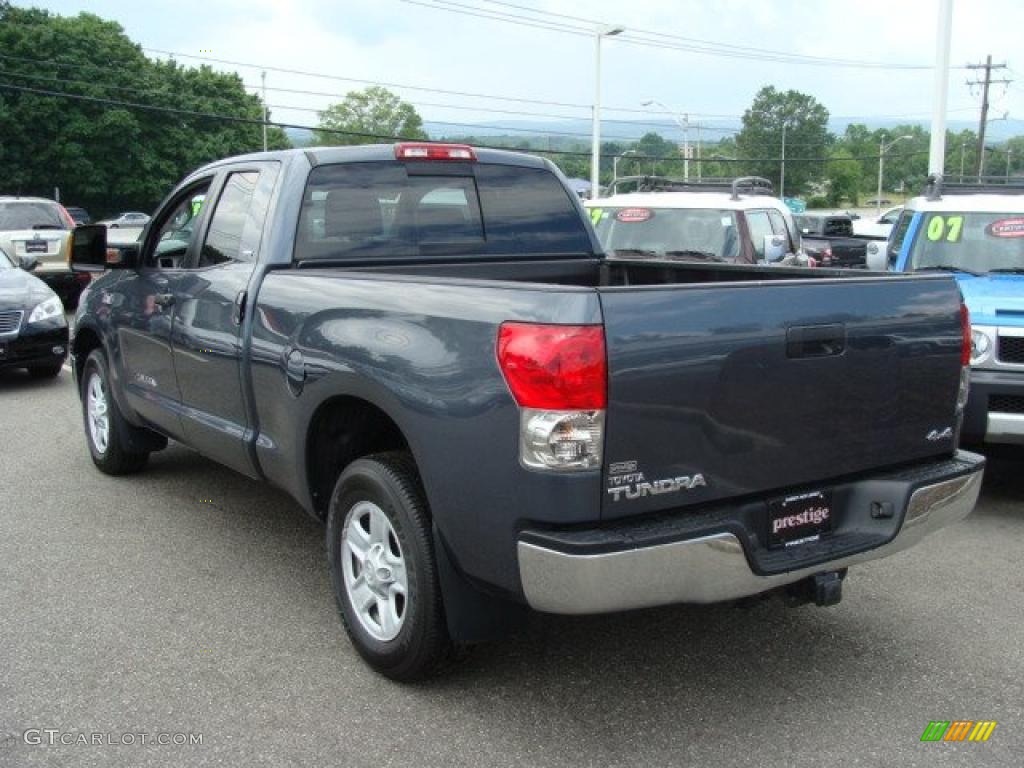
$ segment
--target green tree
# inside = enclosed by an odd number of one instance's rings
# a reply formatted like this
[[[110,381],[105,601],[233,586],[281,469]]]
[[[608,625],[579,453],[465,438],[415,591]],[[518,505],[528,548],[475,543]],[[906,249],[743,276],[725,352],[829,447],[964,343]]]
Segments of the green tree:
[[[742,118],[743,128],[736,138],[740,156],[751,173],[769,178],[779,190],[781,173],[783,126],[785,126],[786,155],[785,172],[785,191],[787,195],[803,192],[811,181],[820,178],[830,139],[827,129],[829,111],[812,96],[792,90],[781,92],[770,86],[764,86],[757,94],[752,104]]]
[[[372,86],[360,91],[350,91],[342,102],[331,105],[319,115],[318,129],[314,133],[314,143],[324,146],[377,143],[395,138],[412,139],[427,139],[422,120],[412,104],[404,101],[384,87]]]
[[[861,184],[862,169],[860,163],[845,151],[837,148],[831,152],[827,166],[826,179],[828,186],[826,198],[830,207],[838,207],[843,200],[848,200],[852,205],[857,206]]]
[[[172,61],[150,61],[117,24],[86,13],[73,17],[55,16],[44,10],[16,8],[0,0],[0,48],[4,53],[5,83],[50,94],[0,87],[0,158],[5,192],[49,196],[59,186],[62,201],[84,206],[97,216],[123,209],[151,210],[179,179],[199,165],[223,157],[262,149],[262,131],[259,125],[240,121],[260,121],[264,110],[258,97],[247,93],[238,75],[215,72],[208,67],[186,68]],[[273,148],[289,146],[284,133],[275,127],[268,131],[268,145]],[[170,113],[156,108],[167,108],[225,116],[236,120]]]

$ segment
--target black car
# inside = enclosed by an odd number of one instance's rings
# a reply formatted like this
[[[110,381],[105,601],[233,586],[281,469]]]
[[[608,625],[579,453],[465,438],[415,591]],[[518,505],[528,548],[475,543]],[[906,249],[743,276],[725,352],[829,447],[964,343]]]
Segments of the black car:
[[[25,256],[17,265],[4,251],[0,249],[0,368],[26,368],[31,376],[38,378],[51,378],[59,375],[67,355],[69,330],[61,300],[43,281],[28,272],[34,265],[35,257]]]
[[[83,208],[75,206],[66,206],[65,209],[74,221],[76,225],[88,224],[92,223],[92,216]]]

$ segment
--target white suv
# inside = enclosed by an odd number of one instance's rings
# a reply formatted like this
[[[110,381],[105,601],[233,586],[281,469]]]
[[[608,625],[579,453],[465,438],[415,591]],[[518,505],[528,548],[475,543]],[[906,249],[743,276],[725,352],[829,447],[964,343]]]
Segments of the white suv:
[[[791,211],[773,193],[771,182],[757,177],[746,177],[730,181],[685,182],[657,177],[623,177],[612,184],[612,191],[626,184],[635,184],[636,192],[614,193],[609,197],[587,201],[585,205],[606,254],[622,258],[651,258],[753,264],[788,264],[800,266],[814,266],[800,251],[800,238]]]

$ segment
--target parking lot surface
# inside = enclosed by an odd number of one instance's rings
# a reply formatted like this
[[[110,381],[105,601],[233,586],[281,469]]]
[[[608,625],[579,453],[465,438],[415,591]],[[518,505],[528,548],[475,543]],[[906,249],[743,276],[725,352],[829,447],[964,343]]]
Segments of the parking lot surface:
[[[1024,460],[1011,456],[991,461],[980,506],[972,517],[904,554],[851,571],[839,607],[786,609],[770,601],[741,606],[677,607],[604,617],[537,617],[522,637],[477,648],[447,676],[414,687],[392,684],[364,667],[341,630],[328,583],[321,527],[285,495],[242,477],[176,445],[153,457],[147,472],[129,479],[103,476],[90,463],[70,374],[42,384],[18,372],[0,373],[0,469],[0,607],[0,766],[297,765],[384,766],[877,766],[1020,765],[1024,747],[1024,651],[1020,640],[1024,611]],[[932,720],[996,720],[998,725],[987,743],[920,743],[921,733]],[[201,734],[201,745],[125,744],[124,734]],[[103,744],[49,744],[44,730],[70,735],[103,733]]]

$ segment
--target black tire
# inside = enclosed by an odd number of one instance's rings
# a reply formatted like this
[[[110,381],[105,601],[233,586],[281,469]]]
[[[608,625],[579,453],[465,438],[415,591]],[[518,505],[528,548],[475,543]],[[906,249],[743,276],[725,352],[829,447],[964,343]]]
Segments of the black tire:
[[[410,682],[432,675],[452,657],[453,647],[447,630],[433,544],[431,520],[415,464],[408,454],[395,452],[379,454],[357,460],[347,467],[336,483],[329,509],[326,535],[330,575],[343,625],[356,650],[373,669],[395,681]],[[350,515],[361,502],[369,502],[383,512],[391,526],[404,562],[407,582],[403,619],[397,636],[385,641],[373,636],[353,607],[346,584],[344,557],[352,557],[344,548],[343,538]]]
[[[134,473],[140,471],[148,461],[149,453],[128,448],[128,436],[132,427],[126,422],[110,392],[108,369],[104,354],[101,349],[96,349],[89,354],[84,365],[81,380],[81,396],[83,411],[83,422],[87,443],[93,462],[102,472],[112,475],[120,475]],[[90,399],[89,390],[95,380],[99,381],[107,408],[106,446],[98,445],[90,426]]]
[[[34,379],[49,379],[58,377],[62,370],[62,362],[45,366],[32,366],[27,369],[30,377]]]

